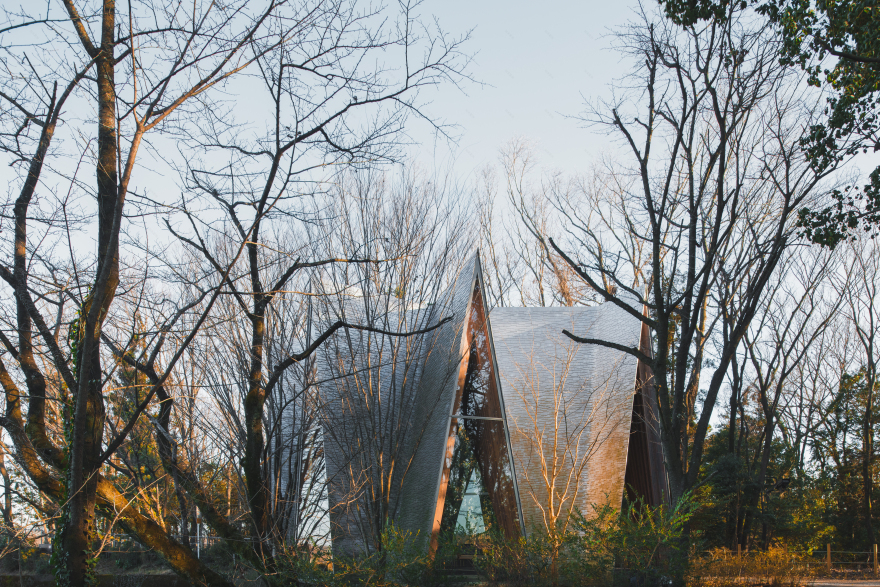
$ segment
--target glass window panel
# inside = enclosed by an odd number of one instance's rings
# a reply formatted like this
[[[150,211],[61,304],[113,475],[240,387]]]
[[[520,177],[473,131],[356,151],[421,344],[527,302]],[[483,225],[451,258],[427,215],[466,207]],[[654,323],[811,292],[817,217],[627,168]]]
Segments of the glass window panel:
[[[486,324],[482,312],[482,302],[476,290],[468,327],[470,350],[465,381],[456,406],[456,414],[465,418],[453,417],[451,429],[454,436],[454,446],[451,457],[446,463],[449,472],[440,530],[445,533],[460,530],[478,533],[496,530],[513,539],[520,534],[520,526],[511,466],[500,404],[489,349]],[[476,416],[500,420],[471,419],[466,416]]]
[[[474,300],[471,306],[468,324],[469,355],[467,372],[456,414],[471,416],[475,416],[499,418],[503,417],[493,370],[492,359],[488,342],[488,331],[482,309],[482,302],[478,289],[474,294]]]
[[[462,531],[468,534],[479,534],[486,531],[485,520],[481,502],[485,493],[482,486],[482,481],[478,469],[474,469],[471,474],[471,478],[465,488],[456,524],[456,531]]]
[[[462,522],[467,518],[471,530],[478,534],[488,530],[499,530],[509,537],[519,536],[519,518],[503,424],[499,421],[460,419],[455,419],[454,425],[455,443],[451,458],[448,462],[449,470],[441,527],[443,533],[464,529]]]

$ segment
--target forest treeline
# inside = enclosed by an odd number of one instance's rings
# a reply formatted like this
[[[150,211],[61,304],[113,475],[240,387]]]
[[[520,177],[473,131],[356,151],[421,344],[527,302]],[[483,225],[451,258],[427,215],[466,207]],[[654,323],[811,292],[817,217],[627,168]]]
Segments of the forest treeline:
[[[0,362],[4,549],[49,538],[58,585],[92,585],[99,554],[113,536],[126,535],[194,584],[233,585],[228,572],[196,554],[194,536],[209,532],[241,564],[269,584],[292,584],[304,571],[290,560],[326,564],[329,525],[323,439],[328,429],[315,360],[321,353],[370,339],[399,363],[415,333],[425,333],[424,312],[399,312],[434,304],[475,249],[481,252],[489,307],[615,304],[651,329],[654,353],[621,347],[651,368],[665,469],[673,507],[696,503],[673,538],[676,545],[764,550],[779,544],[805,551],[831,542],[841,549],[866,550],[878,542],[876,414],[880,265],[877,234],[878,170],[859,170],[877,151],[878,15],[860,2],[814,7],[800,0],[666,2],[641,6],[612,39],[628,70],[608,102],[590,100],[571,122],[572,130],[607,142],[603,157],[571,173],[545,166],[525,139],[502,146],[497,162],[468,177],[426,171],[407,160],[407,129],[418,119],[452,139],[455,115],[428,102],[425,89],[473,82],[473,40],[446,32],[420,2],[378,4],[349,0],[283,0],[176,3],[61,0],[42,7],[3,7],[0,140],[8,188],[0,203]],[[410,422],[395,403],[355,392],[384,422],[373,435],[357,498],[369,504],[370,554],[386,549],[408,463],[398,463]],[[574,500],[565,496],[544,533],[558,554]],[[611,345],[571,331],[573,345]]]

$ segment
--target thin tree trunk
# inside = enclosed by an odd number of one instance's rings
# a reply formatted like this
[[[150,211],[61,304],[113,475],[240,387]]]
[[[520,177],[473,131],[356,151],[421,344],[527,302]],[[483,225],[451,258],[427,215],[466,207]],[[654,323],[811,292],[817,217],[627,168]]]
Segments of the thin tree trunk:
[[[873,489],[872,476],[873,444],[873,390],[874,376],[868,376],[866,382],[868,386],[863,427],[863,453],[862,466],[863,488],[863,501],[865,529],[868,539],[868,544],[876,544],[872,520],[872,495]]]
[[[5,466],[5,448],[0,443],[0,471],[4,484],[4,498],[2,514],[3,520],[6,530],[11,532],[12,528],[12,498],[11,493],[12,487],[10,477]]]

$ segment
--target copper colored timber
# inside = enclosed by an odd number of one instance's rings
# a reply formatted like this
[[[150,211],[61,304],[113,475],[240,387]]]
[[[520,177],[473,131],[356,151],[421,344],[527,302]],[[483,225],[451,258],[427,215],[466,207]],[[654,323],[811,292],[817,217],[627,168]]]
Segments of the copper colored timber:
[[[437,550],[439,546],[439,536],[449,479],[450,473],[450,465],[454,451],[456,436],[453,434],[455,422],[451,420],[450,427],[450,432],[448,436],[447,446],[443,464],[443,469],[437,501],[434,516],[430,547],[430,552],[432,556]]]

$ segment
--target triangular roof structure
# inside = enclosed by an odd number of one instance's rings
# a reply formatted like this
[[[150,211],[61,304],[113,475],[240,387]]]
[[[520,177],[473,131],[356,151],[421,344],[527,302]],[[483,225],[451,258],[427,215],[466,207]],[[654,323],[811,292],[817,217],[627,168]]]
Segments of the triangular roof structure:
[[[401,528],[436,542],[439,534],[480,516],[478,527],[493,527],[513,538],[546,522],[540,502],[548,497],[538,484],[551,435],[549,416],[563,408],[566,430],[577,432],[566,453],[575,456],[553,473],[561,485],[552,490],[589,515],[591,504],[611,499],[619,505],[626,484],[652,504],[664,500],[665,486],[647,367],[626,353],[592,345],[577,345],[561,334],[564,330],[650,351],[650,335],[630,313],[608,303],[588,308],[496,308],[490,313],[486,305],[480,261],[477,254],[464,266],[446,293],[432,307],[412,310],[405,323],[440,326],[405,340],[370,340],[369,333],[337,334],[317,362],[324,397],[324,437],[334,549],[350,552],[369,550],[370,516],[378,516],[370,476],[381,469],[388,480],[382,512]],[[387,417],[377,418],[379,404]]]

